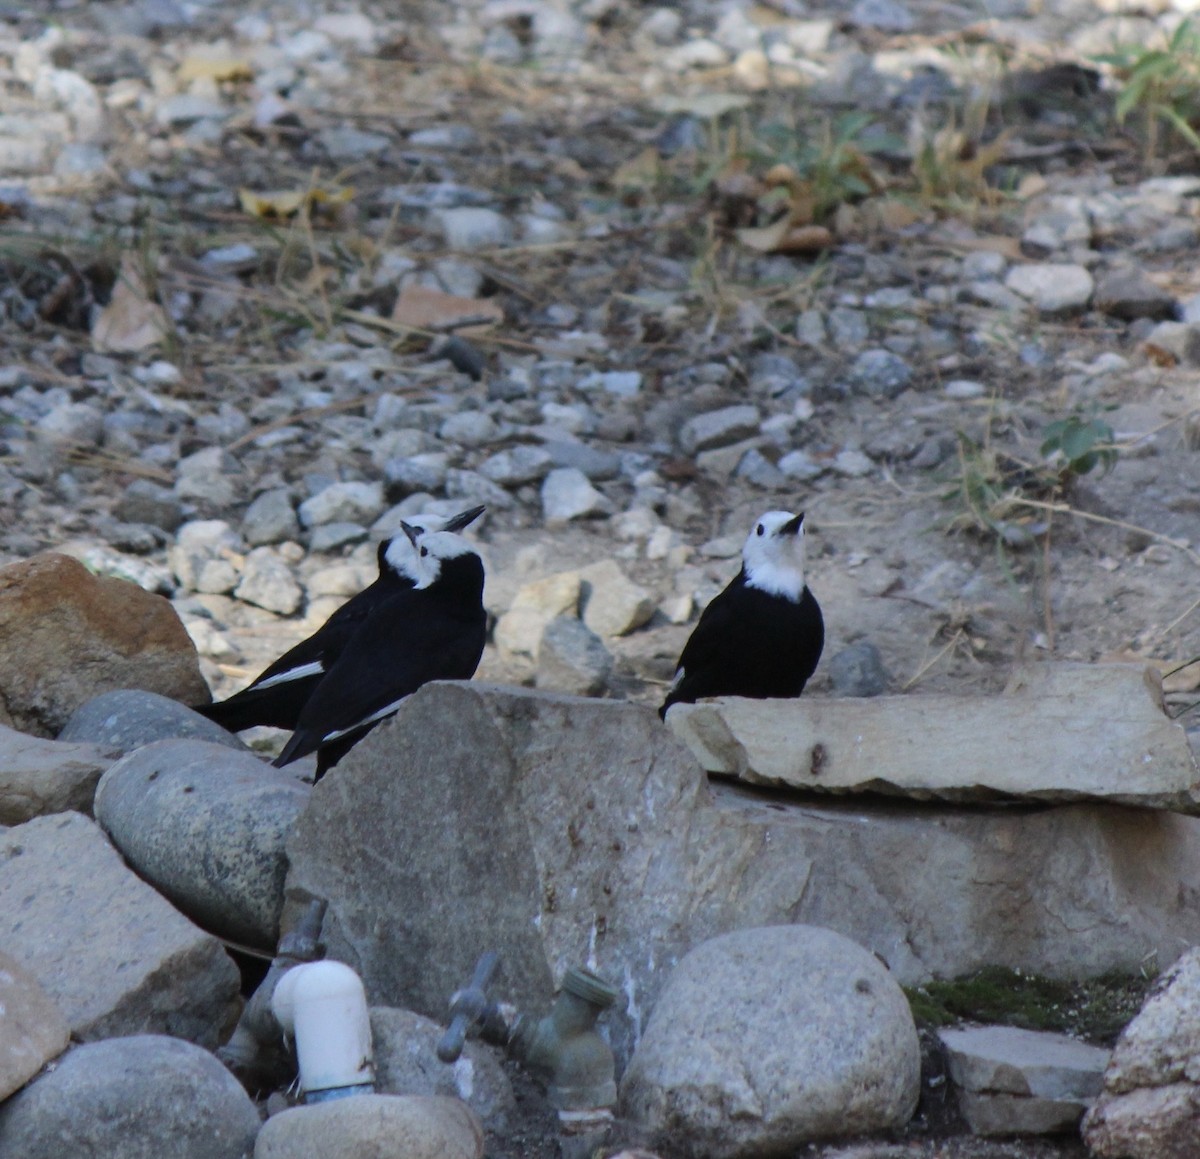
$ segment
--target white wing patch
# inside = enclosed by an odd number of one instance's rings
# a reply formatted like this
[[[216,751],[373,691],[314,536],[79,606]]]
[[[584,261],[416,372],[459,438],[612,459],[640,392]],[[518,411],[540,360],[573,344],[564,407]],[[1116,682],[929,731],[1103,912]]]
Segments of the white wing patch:
[[[675,692],[681,684],[685,677],[685,669],[681,666],[676,671],[668,690],[668,694]]]
[[[386,717],[396,712],[406,697],[402,697],[396,701],[372,713],[353,724],[344,728],[332,731],[326,734],[321,738],[320,745],[324,745],[330,742]]]
[[[255,689],[260,690],[312,676],[322,674],[326,671],[321,661],[313,661],[277,674],[253,685]]]

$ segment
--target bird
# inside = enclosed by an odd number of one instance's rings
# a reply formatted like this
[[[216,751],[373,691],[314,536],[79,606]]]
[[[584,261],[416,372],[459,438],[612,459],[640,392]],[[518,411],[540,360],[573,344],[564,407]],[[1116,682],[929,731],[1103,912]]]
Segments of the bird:
[[[384,599],[369,611],[323,676],[300,712],[295,731],[274,763],[279,768],[316,751],[317,755],[316,781],[383,719],[397,712],[403,699],[431,680],[466,680],[472,677],[483,653],[487,623],[483,602],[484,570],[481,558],[464,537],[451,532],[421,532],[408,524],[401,524],[417,553],[416,584]]]
[[[742,547],[742,570],[704,610],[678,660],[675,674],[659,713],[663,720],[672,704],[716,696],[739,696],[753,698],[798,698],[818,664],[824,645],[824,622],[820,607],[805,580],[804,514],[769,510],[758,519]]]
[[[380,543],[377,554],[379,575],[370,585],[338,608],[313,635],[306,638],[272,663],[246,688],[222,701],[196,707],[196,711],[233,733],[261,724],[294,731],[305,703],[356,631],[376,606],[393,596],[413,587],[422,573],[417,546],[410,535],[403,532]],[[462,531],[486,510],[478,505],[449,518],[428,514],[415,517],[406,525],[421,533]]]

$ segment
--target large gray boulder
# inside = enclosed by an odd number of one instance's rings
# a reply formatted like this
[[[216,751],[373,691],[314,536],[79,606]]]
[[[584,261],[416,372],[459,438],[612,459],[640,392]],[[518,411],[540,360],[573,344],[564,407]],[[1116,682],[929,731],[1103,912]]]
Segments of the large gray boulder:
[[[1082,1133],[1091,1153],[1102,1159],[1192,1159],[1200,1150],[1200,949],[1192,948],[1165,973],[1137,1016],[1127,1025],[1116,1045],[1104,1076],[1104,1090],[1084,1119]]]
[[[208,1051],[175,1038],[144,1034],[83,1045],[71,1050],[57,1065],[0,1107],[0,1155],[23,1159],[65,1159],[69,1156],[91,1159],[248,1159],[261,1123],[254,1104],[235,1079]]]
[[[860,1135],[903,1127],[914,1112],[920,1091],[920,1046],[909,1005],[898,984],[874,955],[833,931],[798,924],[736,931],[706,942],[687,955],[672,973],[621,1083],[622,1112],[649,1128],[655,1136],[694,1155],[727,1157],[790,1154],[809,1140]]]
[[[146,1032],[167,1033],[212,1047],[224,1040],[240,1008],[238,971],[218,940],[197,928],[126,867],[95,823],[76,813],[66,813],[37,819],[0,832],[0,944],[23,963],[66,1016],[74,1038],[85,1041]]]
[[[176,738],[198,739],[244,751],[246,747],[237,737],[184,704],[160,694],[137,689],[119,689],[100,694],[77,707],[58,736],[59,741],[88,741],[123,754],[158,740]]]
[[[16,825],[43,815],[73,810],[90,814],[97,781],[116,758],[105,747],[84,743],[65,743],[33,736],[0,725],[0,825]]]
[[[99,782],[95,801],[96,817],[132,867],[199,925],[231,940],[272,951],[278,940],[286,868],[285,839],[310,795],[310,788],[251,754],[200,740],[161,740],[137,749],[113,765]]]
[[[565,967],[585,962],[618,986],[622,996],[605,1016],[619,1059],[627,1059],[672,966],[704,939],[741,927],[800,922],[832,928],[881,955],[904,984],[960,975],[992,962],[1064,977],[1135,968],[1150,951],[1169,963],[1188,941],[1200,942],[1200,914],[1188,899],[1200,891],[1200,820],[1170,814],[1095,805],[996,810],[773,798],[708,780],[684,745],[646,707],[474,684],[427,684],[318,783],[289,840],[289,888],[329,899],[325,930],[331,954],[357,968],[374,1003],[407,1007],[443,1020],[450,994],[467,980],[481,951],[494,948],[504,959],[499,992],[527,1009],[545,1010]]]
[[[23,1085],[47,1063],[62,1053],[68,1047],[70,1031],[64,1016],[28,970],[6,953],[0,951],[0,1102]]]

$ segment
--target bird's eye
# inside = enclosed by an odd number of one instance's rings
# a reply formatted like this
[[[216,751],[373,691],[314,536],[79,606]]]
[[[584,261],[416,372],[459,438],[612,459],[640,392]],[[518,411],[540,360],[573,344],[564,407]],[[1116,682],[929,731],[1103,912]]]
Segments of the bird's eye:
[[[421,547],[420,552],[420,557],[424,557],[428,555],[428,547]]]
[[[756,529],[756,534],[761,537],[765,534],[765,529],[763,524],[759,523]]]

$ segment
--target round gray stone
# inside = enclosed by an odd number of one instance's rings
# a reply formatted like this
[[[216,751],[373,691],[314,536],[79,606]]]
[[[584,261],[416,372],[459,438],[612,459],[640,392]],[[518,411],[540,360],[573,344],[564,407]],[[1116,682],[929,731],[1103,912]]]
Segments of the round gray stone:
[[[96,818],[132,867],[201,927],[231,940],[271,950],[276,946],[287,864],[284,846],[293,823],[308,801],[311,789],[248,753],[235,753],[224,747],[195,740],[162,740],[122,757],[100,780],[95,801]]]
[[[0,1105],[0,1154],[22,1159],[63,1159],[67,1156],[86,1156],[90,1159],[243,1159],[250,1154],[260,1127],[259,1113],[239,1083],[213,1055],[189,1042],[164,1036],[138,1035],[77,1046],[28,1087]]]
[[[890,682],[890,676],[883,664],[881,654],[876,646],[868,642],[861,642],[842,649],[829,660],[826,669],[835,695],[850,697],[875,697],[886,691]]]
[[[903,1127],[915,1110],[920,1088],[920,1047],[909,1006],[898,984],[874,955],[843,936],[821,927],[794,925],[739,930],[703,943],[684,958],[668,981],[621,1083],[622,1111],[687,1152],[733,1157],[785,1153],[813,1139],[866,1134]]]
[[[58,736],[61,741],[88,742],[124,753],[128,753],[152,742],[168,739],[193,739],[221,745],[241,751],[249,751],[239,739],[198,713],[177,701],[153,692],[133,689],[119,689],[98,695],[80,705],[72,714]]]

